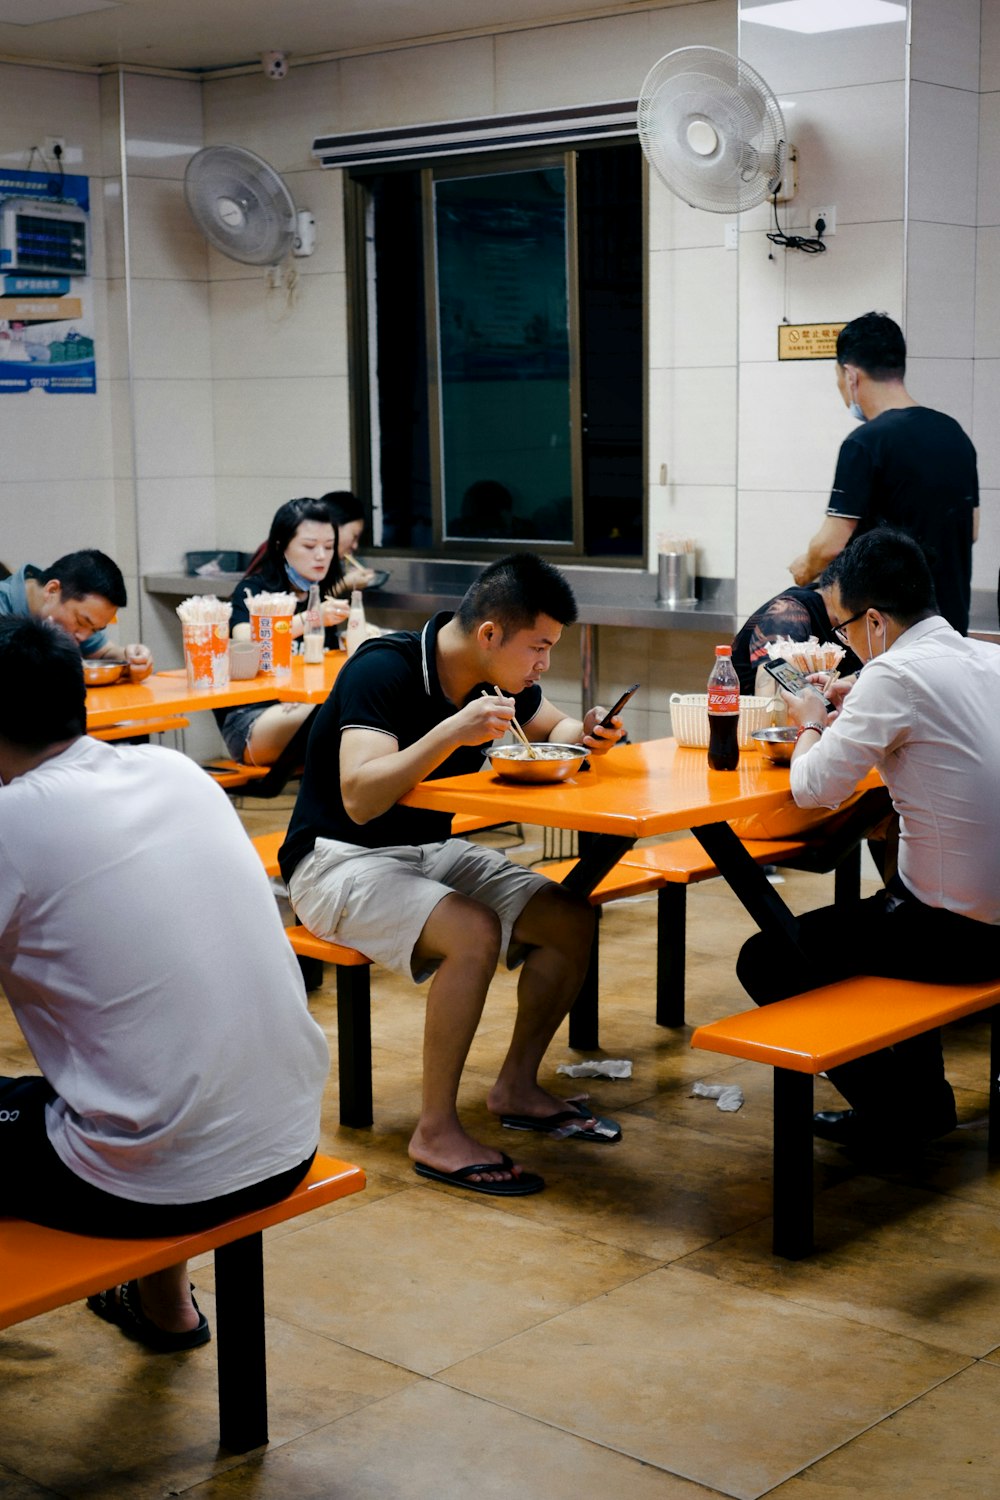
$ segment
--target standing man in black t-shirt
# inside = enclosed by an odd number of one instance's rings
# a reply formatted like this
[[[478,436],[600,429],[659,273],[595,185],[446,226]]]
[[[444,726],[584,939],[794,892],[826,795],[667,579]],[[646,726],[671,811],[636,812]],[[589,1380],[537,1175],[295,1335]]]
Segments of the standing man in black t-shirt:
[[[975,448],[954,418],[917,404],[904,388],[906,344],[899,326],[885,314],[870,312],[847,323],[838,336],[836,375],[841,397],[861,426],[841,444],[831,498],[824,522],[804,553],[789,566],[797,585],[813,581],[853,538],[882,524],[905,530],[921,544],[930,566],[940,614],[961,634],[968,630],[971,581],[971,550],[978,533],[979,492]]]
[[[421,1114],[408,1146],[415,1169],[422,1176],[495,1197],[539,1192],[545,1182],[467,1134],[455,1106],[461,1075],[498,960],[515,966],[524,950],[511,1045],[486,1103],[508,1128],[595,1142],[619,1140],[619,1126],[593,1115],[583,1104],[553,1097],[536,1078],[544,1053],[580,989],[588,959],[594,917],[586,901],[493,850],[450,837],[451,816],[399,805],[402,797],[421,781],[480,769],[485,748],[517,719],[532,741],[578,742],[600,755],[621,737],[621,728],[598,728],[603,709],[592,708],[581,723],[546,701],[538,681],[565,626],[577,618],[573,592],[557,569],[530,553],[507,556],[483,570],[454,615],[438,614],[419,632],[400,632],[363,644],[345,666],[312,725],[301,787],[279,862],[299,919],[320,937],[356,948],[384,967],[420,980],[431,977],[426,1010]]]

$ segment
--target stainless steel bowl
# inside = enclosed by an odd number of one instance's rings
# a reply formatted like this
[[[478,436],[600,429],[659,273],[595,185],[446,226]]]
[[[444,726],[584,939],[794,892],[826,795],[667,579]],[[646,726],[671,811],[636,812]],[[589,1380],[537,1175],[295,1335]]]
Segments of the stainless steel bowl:
[[[752,738],[766,758],[777,764],[789,764],[798,735],[798,729],[794,724],[761,729],[753,732]]]
[[[587,754],[585,746],[545,743],[537,746],[540,758],[530,758],[522,745],[503,745],[495,747],[488,753],[493,770],[504,779],[526,783],[551,783],[568,779],[578,772]]]
[[[99,659],[84,659],[82,664],[84,678],[86,686],[100,686],[109,685],[118,681],[127,669],[126,663]]]

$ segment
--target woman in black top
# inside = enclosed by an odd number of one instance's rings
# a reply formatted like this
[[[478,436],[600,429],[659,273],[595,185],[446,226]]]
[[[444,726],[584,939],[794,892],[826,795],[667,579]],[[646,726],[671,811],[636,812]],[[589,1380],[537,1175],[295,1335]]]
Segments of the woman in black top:
[[[232,639],[250,639],[251,631],[247,598],[265,592],[291,593],[296,601],[292,625],[293,641],[302,637],[309,587],[316,582],[320,588],[327,647],[333,649],[337,644],[336,625],[346,617],[347,605],[333,598],[342,579],[337,532],[326,505],[318,499],[302,498],[285,502],[273,517],[268,540],[233,593],[230,627]],[[216,718],[230,754],[238,761],[253,765],[272,765],[315,709],[310,704],[283,704],[276,701],[216,711]]]

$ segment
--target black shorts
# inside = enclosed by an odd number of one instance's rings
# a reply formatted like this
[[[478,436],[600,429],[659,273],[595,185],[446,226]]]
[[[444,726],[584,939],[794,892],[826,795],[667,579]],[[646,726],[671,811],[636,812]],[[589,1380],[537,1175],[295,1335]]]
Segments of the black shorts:
[[[0,1076],[0,1214],[18,1217],[52,1228],[99,1237],[142,1238],[199,1232],[235,1216],[269,1206],[286,1196],[308,1172],[315,1152],[304,1162],[280,1174],[230,1194],[196,1203],[150,1204],[126,1200],[87,1183],[68,1168],[54,1151],[46,1133],[45,1107],[58,1096],[45,1079],[36,1075],[14,1078]]]

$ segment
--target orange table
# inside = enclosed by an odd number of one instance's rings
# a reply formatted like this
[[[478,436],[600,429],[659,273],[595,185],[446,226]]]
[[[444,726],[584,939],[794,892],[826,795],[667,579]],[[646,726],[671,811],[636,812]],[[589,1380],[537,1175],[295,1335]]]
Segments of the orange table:
[[[265,673],[246,681],[233,681],[225,688],[192,690],[188,688],[186,670],[182,668],[155,673],[140,683],[125,682],[89,689],[86,696],[88,730],[124,722],[140,722],[156,718],[267,701],[322,703],[347,657],[343,651],[326,652],[323,664],[308,665],[298,656],[293,658],[291,676],[282,680]]]
[[[771,764],[755,752],[743,752],[736,772],[709,771],[705,749],[681,748],[672,738],[615,747],[605,756],[591,757],[589,770],[564,783],[529,785],[504,781],[490,770],[476,774],[425,781],[401,799],[405,804],[433,810],[489,816],[495,822],[516,821],[574,830],[580,834],[581,858],[564,883],[579,894],[587,895],[638,838],[690,829],[760,928],[779,939],[792,962],[799,961],[804,987],[811,987],[810,967],[798,946],[794,917],[730,827],[730,820],[779,810],[792,804],[789,769]],[[591,1017],[575,1015],[570,1044],[585,1048],[596,1046],[596,1013]],[[861,786],[879,786],[881,780],[873,773]]]

